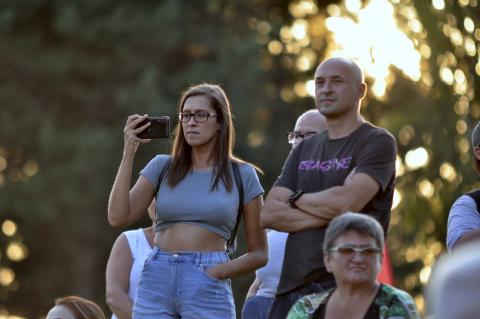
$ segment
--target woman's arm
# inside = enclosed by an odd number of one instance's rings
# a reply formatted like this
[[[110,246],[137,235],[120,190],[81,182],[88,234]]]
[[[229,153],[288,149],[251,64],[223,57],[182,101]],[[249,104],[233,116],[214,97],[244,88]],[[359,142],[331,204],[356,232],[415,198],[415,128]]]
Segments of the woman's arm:
[[[258,277],[256,277],[249,289],[245,299],[247,300],[249,298],[255,295],[259,289],[260,283]]]
[[[226,263],[220,264],[207,270],[207,273],[211,276],[218,279],[223,279],[235,277],[251,272],[265,265],[268,260],[268,250],[265,230],[260,225],[260,212],[263,202],[261,194],[247,204],[244,207],[244,220],[247,243],[247,253]]]
[[[120,319],[131,319],[133,303],[128,294],[130,273],[133,261],[131,253],[126,236],[122,233],[117,239],[113,245],[109,259],[107,263],[106,274],[106,301],[112,312]]]
[[[154,194],[154,190],[152,185],[147,180],[141,176],[130,192],[130,187],[132,175],[132,168],[134,156],[138,148],[139,144],[151,142],[149,139],[141,139],[136,136],[139,132],[143,131],[149,124],[136,129],[134,128],[145,119],[147,115],[140,116],[138,115],[132,115],[128,117],[126,125],[124,129],[124,149],[122,158],[110,195],[108,205],[108,217],[109,223],[113,226],[124,226],[129,225],[141,218],[152,199]]]

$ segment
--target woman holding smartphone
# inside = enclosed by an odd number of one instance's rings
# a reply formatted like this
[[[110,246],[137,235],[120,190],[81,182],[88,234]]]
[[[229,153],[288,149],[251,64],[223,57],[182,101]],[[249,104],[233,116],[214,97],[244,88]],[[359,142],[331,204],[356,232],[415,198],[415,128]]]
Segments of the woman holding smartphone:
[[[235,318],[235,310],[230,282],[230,278],[251,272],[267,263],[267,254],[265,232],[260,226],[259,214],[263,201],[262,196],[263,192],[254,166],[233,156],[234,132],[230,104],[223,90],[217,85],[201,84],[190,88],[181,96],[179,104],[179,118],[171,155],[156,155],[142,171],[134,186],[130,189],[133,159],[139,145],[151,141],[136,136],[150,125],[137,126],[148,116],[133,115],[128,118],[124,131],[124,150],[122,160],[110,195],[108,217],[111,226],[124,226],[132,224],[143,215],[152,199],[156,197],[156,219],[154,249],[145,263],[141,276],[133,311],[133,318]],[[243,186],[243,208],[248,252],[230,261],[226,251],[226,244],[235,228],[240,199],[232,168],[234,162],[238,165]],[[166,164],[168,168],[164,178],[160,177]]]

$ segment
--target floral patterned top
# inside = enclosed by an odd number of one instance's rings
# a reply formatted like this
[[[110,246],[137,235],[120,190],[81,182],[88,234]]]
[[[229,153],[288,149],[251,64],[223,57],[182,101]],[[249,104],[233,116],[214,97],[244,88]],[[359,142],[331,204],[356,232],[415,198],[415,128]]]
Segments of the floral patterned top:
[[[365,314],[364,319],[420,319],[419,315],[412,297],[407,293],[388,285],[382,284],[375,298]],[[286,319],[323,319],[325,315],[326,304],[334,289],[331,289],[326,292],[308,295],[303,297],[296,302],[290,310]]]

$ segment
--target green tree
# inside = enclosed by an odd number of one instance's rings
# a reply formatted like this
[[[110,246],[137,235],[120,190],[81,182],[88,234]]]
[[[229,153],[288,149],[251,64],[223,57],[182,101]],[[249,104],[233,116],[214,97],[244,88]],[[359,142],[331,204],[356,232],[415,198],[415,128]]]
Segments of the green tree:
[[[2,78],[0,89],[1,120],[1,158],[6,164],[2,172],[0,207],[17,222],[24,237],[23,244],[28,248],[28,258],[14,266],[16,281],[0,295],[2,304],[12,313],[29,317],[36,317],[46,312],[56,297],[67,294],[78,294],[97,301],[106,309],[104,301],[104,269],[110,248],[119,230],[113,230],[106,221],[106,208],[108,195],[122,152],[122,131],[127,115],[135,113],[170,115],[175,122],[177,101],[180,94],[188,85],[201,82],[213,82],[223,85],[233,103],[238,135],[237,154],[259,164],[262,160],[256,150],[265,136],[262,130],[261,111],[271,100],[262,89],[272,77],[261,68],[260,59],[262,45],[256,41],[255,20],[266,10],[263,3],[244,2],[232,5],[229,1],[160,1],[139,3],[130,1],[61,2],[40,0],[27,2],[5,2],[1,4],[0,29],[2,40],[0,47]],[[155,141],[141,149],[136,160],[136,173],[155,153],[168,151],[169,142]]]
[[[362,111],[366,119],[391,131],[397,138],[399,151],[395,202],[388,239],[395,268],[396,284],[414,295],[420,309],[423,309],[423,286],[427,281],[435,259],[444,249],[448,211],[455,198],[467,190],[475,187],[477,178],[473,172],[469,136],[480,114],[478,77],[480,73],[479,46],[480,32],[476,1],[399,1],[318,1],[290,1],[283,15],[289,17],[272,32],[268,47],[278,64],[272,68],[281,67],[292,71],[292,75],[284,85],[282,98],[291,101],[304,101],[313,70],[320,61],[332,55],[340,53],[356,59],[367,68],[367,79],[370,89]],[[411,63],[418,54],[419,74],[411,73],[400,61],[390,60],[388,74],[378,73],[383,59],[388,58],[392,44],[402,52],[395,57],[401,60],[414,49],[417,53],[411,56]],[[387,40],[395,37],[388,25],[393,20],[412,45],[409,52],[408,45],[402,46]],[[365,47],[370,50],[366,59],[362,54]],[[378,38],[384,41],[378,46]]]

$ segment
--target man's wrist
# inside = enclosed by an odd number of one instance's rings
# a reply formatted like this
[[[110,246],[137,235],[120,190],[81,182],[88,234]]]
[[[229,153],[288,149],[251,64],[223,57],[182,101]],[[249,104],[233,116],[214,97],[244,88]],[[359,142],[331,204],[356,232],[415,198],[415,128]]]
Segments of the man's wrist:
[[[297,209],[298,209],[298,206],[296,204],[297,200],[304,194],[304,191],[302,190],[297,190],[290,196],[288,202],[290,206],[291,207]]]

